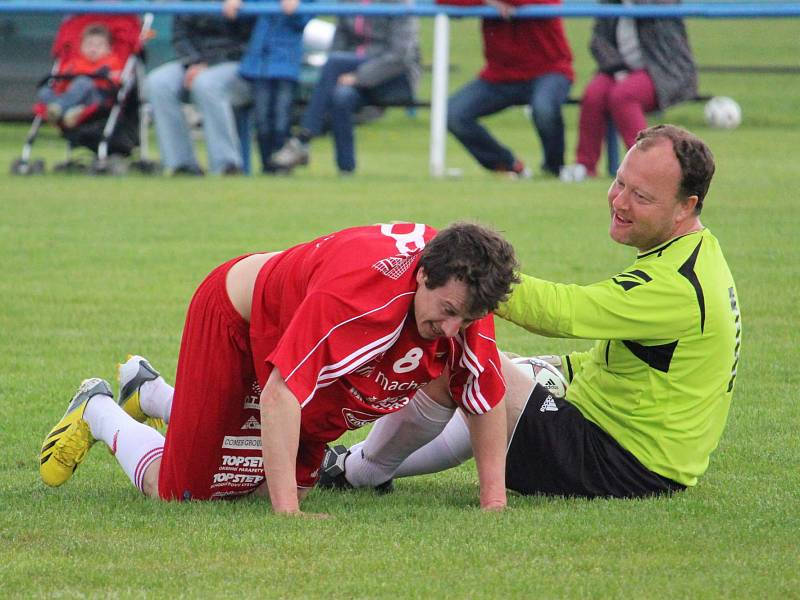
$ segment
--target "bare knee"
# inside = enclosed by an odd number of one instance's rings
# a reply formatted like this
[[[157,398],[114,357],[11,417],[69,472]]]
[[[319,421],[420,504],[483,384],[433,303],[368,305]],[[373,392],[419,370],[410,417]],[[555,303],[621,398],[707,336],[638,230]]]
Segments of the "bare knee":
[[[432,381],[419,390],[425,393],[430,399],[444,407],[455,408],[456,405],[451,395],[449,385],[449,377],[447,372],[445,374]]]
[[[500,355],[502,372],[506,382],[506,397],[505,395],[508,432],[510,436],[529,397],[535,384],[534,380],[520,369],[513,364],[508,357],[501,353]]]
[[[154,499],[160,499],[158,487],[161,459],[159,458],[150,464],[145,471],[142,483],[142,492],[147,496]]]

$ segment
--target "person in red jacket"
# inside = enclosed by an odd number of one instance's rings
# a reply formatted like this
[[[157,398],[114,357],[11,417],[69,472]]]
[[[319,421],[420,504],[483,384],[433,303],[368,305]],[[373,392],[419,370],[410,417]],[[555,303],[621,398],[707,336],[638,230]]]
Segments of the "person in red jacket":
[[[123,65],[122,59],[113,53],[111,33],[105,25],[95,23],[87,26],[83,32],[80,47],[80,52],[60,65],[58,71],[59,75],[74,76],[65,87],[56,84],[55,86],[46,85],[40,88],[37,94],[38,100],[46,104],[48,119],[54,122],[60,122],[69,129],[77,124],[82,113],[88,105],[102,102],[113,84],[119,84]],[[96,78],[91,76],[100,74],[105,78]]]
[[[552,0],[436,0],[441,4],[468,6],[485,4],[498,9],[498,18],[485,18],[482,22],[483,44],[486,63],[476,79],[469,82],[451,97],[448,104],[448,128],[481,165],[489,170],[502,172],[512,177],[530,177],[531,173],[510,149],[500,144],[477,120],[515,105],[526,104],[530,106],[532,119],[540,139],[543,152],[542,171],[557,176],[564,162],[564,128],[561,107],[568,96],[574,76],[572,65],[572,54],[560,18],[540,19],[512,19],[517,6],[532,4],[553,4]]]

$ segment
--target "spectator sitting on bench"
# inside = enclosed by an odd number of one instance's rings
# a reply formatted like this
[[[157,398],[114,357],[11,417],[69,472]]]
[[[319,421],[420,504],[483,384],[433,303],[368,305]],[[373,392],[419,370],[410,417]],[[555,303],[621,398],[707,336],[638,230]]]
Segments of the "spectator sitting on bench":
[[[517,6],[554,2],[550,0],[436,0],[441,4],[468,6],[485,4],[497,8],[502,18],[487,18],[482,21],[483,45],[486,64],[477,77],[459,90],[448,100],[448,129],[484,168],[502,173],[513,178],[528,178],[532,173],[508,148],[502,145],[478,122],[478,118],[494,114],[511,106],[526,104],[530,105],[532,119],[541,142],[543,152],[542,171],[557,176],[564,163],[564,126],[561,109],[568,96],[574,76],[571,51],[565,35],[561,18],[543,19],[511,19]]]
[[[339,18],[331,52],[321,71],[305,112],[297,136],[289,139],[279,151],[272,156],[272,163],[278,168],[289,169],[309,163],[309,143],[312,138],[322,135],[328,117],[335,143],[336,164],[341,174],[351,174],[356,168],[353,126],[353,114],[367,104],[410,104],[414,101],[416,85],[420,74],[418,35],[418,20],[413,17],[379,17],[349,16]]]
[[[172,41],[177,60],[166,63],[153,70],[146,79],[147,95],[152,107],[162,162],[170,173],[180,175],[204,175],[195,154],[189,126],[182,110],[182,103],[188,98],[197,108],[202,118],[202,127],[207,150],[210,170],[216,174],[235,175],[242,172],[242,160],[233,109],[250,102],[250,87],[238,75],[239,61],[250,37],[254,19],[228,19],[221,15],[177,14],[173,22]]]
[[[599,18],[595,20],[589,49],[598,64],[598,71],[586,87],[581,105],[576,163],[563,167],[560,177],[563,182],[578,182],[595,176],[605,134],[607,119],[611,120],[628,148],[632,146],[639,131],[647,128],[646,113],[662,109],[697,96],[697,80],[696,69],[683,20],[679,18],[624,18]],[[678,4],[681,0],[622,0],[624,5],[647,4]],[[620,0],[599,0],[605,4],[619,4]]]

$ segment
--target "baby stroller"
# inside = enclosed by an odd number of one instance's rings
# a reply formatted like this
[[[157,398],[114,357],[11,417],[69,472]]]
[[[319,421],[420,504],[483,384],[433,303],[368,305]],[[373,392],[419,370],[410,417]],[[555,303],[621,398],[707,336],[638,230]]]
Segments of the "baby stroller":
[[[102,86],[108,91],[101,102],[86,105],[72,128],[59,123],[61,134],[67,141],[66,160],[53,168],[59,172],[88,172],[92,174],[124,174],[130,167],[146,173],[158,171],[158,164],[148,160],[147,127],[140,82],[144,80],[143,41],[149,36],[153,17],[149,13],[142,19],[134,15],[82,14],[66,18],[58,30],[52,51],[55,61],[50,75],[43,80],[41,85],[48,85],[58,92],[66,88],[74,75],[60,72],[59,67],[66,64],[79,50],[84,29],[93,24],[102,24],[111,32],[113,54],[117,55],[124,65],[119,81],[115,83],[99,72],[90,76],[95,80],[104,79]],[[47,107],[39,101],[33,108],[34,118],[20,156],[11,164],[11,173],[21,175],[44,173],[45,165],[42,159],[31,161],[32,146],[47,115]],[[96,153],[96,157],[89,166],[73,159],[72,152],[76,147],[85,147]],[[127,159],[138,146],[139,160],[128,163]]]

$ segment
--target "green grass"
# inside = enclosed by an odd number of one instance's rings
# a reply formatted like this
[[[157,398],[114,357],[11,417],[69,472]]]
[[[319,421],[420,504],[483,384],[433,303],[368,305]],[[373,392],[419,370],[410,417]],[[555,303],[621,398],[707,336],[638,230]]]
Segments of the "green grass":
[[[632,252],[608,240],[605,179],[570,187],[545,178],[515,184],[485,175],[450,139],[449,164],[465,168],[462,180],[432,181],[427,174],[427,118],[408,119],[400,110],[358,131],[359,175],[345,180],[334,175],[329,140],[315,141],[312,167],[292,178],[180,179],[131,177],[111,179],[49,175],[37,178],[0,178],[0,420],[0,597],[238,597],[248,593],[270,597],[445,597],[449,598],[560,597],[799,597],[800,459],[796,329],[798,325],[797,162],[800,125],[800,89],[794,76],[710,75],[701,78],[701,90],[737,97],[744,109],[745,124],[733,133],[706,129],[698,104],[675,107],[662,118],[690,127],[708,140],[720,164],[702,219],[721,240],[738,285],[745,329],[742,362],[727,429],[699,486],[672,498],[637,501],[593,501],[512,497],[505,514],[480,513],[473,463],[440,475],[397,481],[395,494],[312,492],[304,508],[333,515],[328,521],[279,518],[261,501],[167,504],[143,500],[102,447],[95,449],[73,479],[60,489],[46,489],[37,478],[37,453],[42,437],[60,415],[78,380],[91,374],[113,379],[115,362],[130,352],[144,353],[172,380],[186,304],[195,286],[211,267],[239,253],[280,248],[347,225],[406,218],[440,226],[459,218],[478,219],[501,228],[517,248],[526,271],[551,279],[587,283],[622,270],[632,259]],[[787,64],[800,55],[797,21],[691,21],[689,25],[699,64],[737,64],[744,56],[762,64]],[[519,110],[489,120],[499,137],[536,165],[539,146]],[[473,21],[454,24],[454,86],[471,77],[480,62]],[[502,322],[497,325],[500,346],[522,353],[565,351],[575,343],[538,338]],[[568,23],[582,88],[592,64],[584,51],[589,21]],[[15,158],[25,136],[24,125],[1,125],[0,166]],[[63,147],[50,132],[43,132],[35,152],[54,163]],[[575,142],[575,110],[567,108],[570,146]],[[345,438],[348,443],[365,435],[362,430]]]

